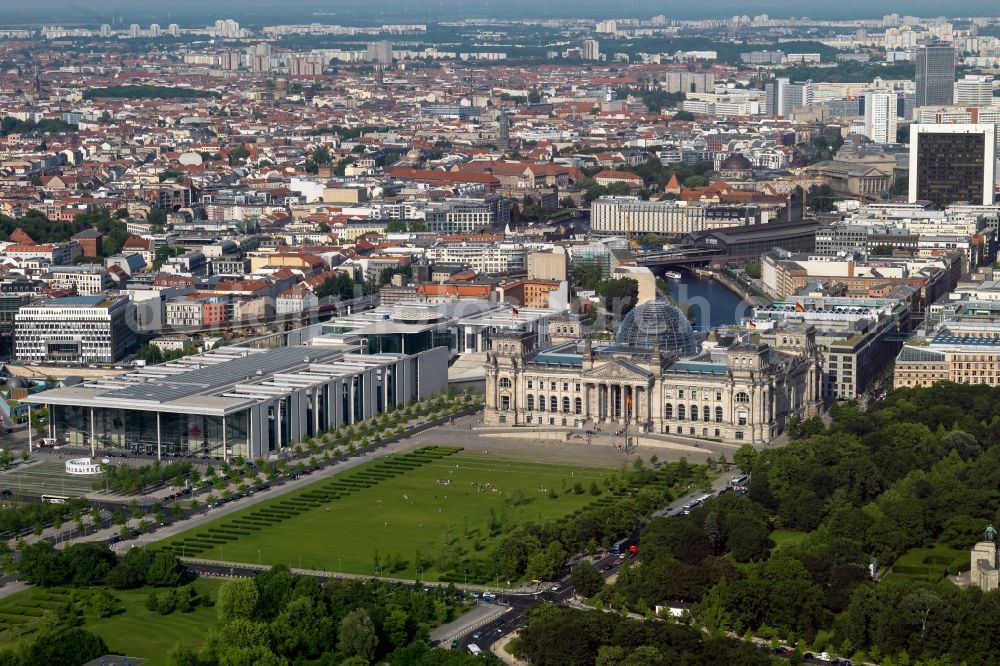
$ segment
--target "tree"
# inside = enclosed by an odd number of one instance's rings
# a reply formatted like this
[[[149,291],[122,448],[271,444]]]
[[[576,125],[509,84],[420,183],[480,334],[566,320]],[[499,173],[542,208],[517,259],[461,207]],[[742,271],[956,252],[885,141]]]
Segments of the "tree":
[[[745,263],[744,270],[747,275],[748,276],[755,279],[760,279],[762,276],[762,267],[760,261],[753,261]]]
[[[117,558],[107,545],[101,542],[84,542],[70,545],[64,549],[62,557],[64,566],[68,569],[70,582],[73,586],[89,586],[103,584],[112,568],[117,564]]]
[[[350,276],[342,272],[337,272],[336,275],[326,278],[316,291],[316,296],[321,299],[328,298],[338,298],[342,300],[348,300],[352,299],[356,296],[357,284]]]
[[[603,275],[603,270],[601,266],[598,262],[588,261],[578,261],[574,262],[572,271],[575,284],[578,289],[596,290],[601,286]]]
[[[807,194],[808,207],[815,212],[819,213],[832,211],[835,207],[834,203],[837,199],[836,195],[829,185],[811,185]]]
[[[722,544],[723,538],[720,521],[717,513],[713,511],[709,513],[704,522],[703,528],[706,536],[711,544],[714,552],[718,552]]]
[[[108,648],[102,638],[90,632],[78,627],[72,627],[40,635],[33,642],[28,645],[23,654],[22,664],[81,664],[98,658],[108,653]]]
[[[757,451],[752,444],[742,444],[733,456],[733,461],[740,470],[745,473],[753,469],[753,464],[757,457]]]
[[[19,554],[18,569],[21,579],[25,582],[46,587],[58,586],[67,582],[70,576],[70,571],[63,559],[62,554],[48,541],[41,540],[29,545],[22,542],[18,545]]]
[[[744,519],[734,525],[729,534],[727,542],[727,546],[733,557],[739,562],[747,562],[762,559],[768,555],[773,544],[770,540],[767,527],[763,522],[751,519]]]
[[[544,549],[534,553],[528,558],[527,567],[527,574],[533,578],[550,578],[557,575],[565,565],[568,556],[564,547],[557,541],[553,541]]]
[[[606,310],[615,314],[616,318],[621,319],[636,305],[638,298],[638,282],[634,279],[623,277],[604,281],[597,290],[604,300],[604,306]]]
[[[216,607],[219,618],[224,622],[239,619],[248,619],[252,617],[256,609],[259,597],[259,593],[253,580],[247,579],[237,579],[224,581],[219,589]]]
[[[351,657],[359,657],[369,664],[374,656],[378,641],[375,627],[367,611],[363,608],[358,608],[346,614],[339,625],[338,639],[338,649],[344,654]]]
[[[409,639],[407,629],[407,624],[409,620],[409,616],[407,612],[398,606],[392,606],[382,623],[382,631],[395,649],[401,648],[408,643]]]
[[[604,578],[595,566],[590,561],[582,560],[572,571],[570,581],[579,594],[585,597],[591,597],[597,594],[604,586]]]
[[[90,603],[91,606],[100,618],[105,618],[110,617],[118,613],[121,608],[120,601],[104,588],[98,590],[91,596]]]
[[[184,574],[184,568],[177,556],[170,552],[157,550],[154,554],[146,572],[146,584],[153,586],[174,587],[182,581]]]
[[[319,165],[325,165],[331,163],[331,155],[328,149],[324,147],[318,147],[312,154],[312,160]]]

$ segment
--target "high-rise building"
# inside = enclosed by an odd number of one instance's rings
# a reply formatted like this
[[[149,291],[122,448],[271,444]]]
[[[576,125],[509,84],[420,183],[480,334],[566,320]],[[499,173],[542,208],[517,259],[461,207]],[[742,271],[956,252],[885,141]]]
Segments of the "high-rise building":
[[[995,126],[991,124],[912,124],[911,128],[909,164],[909,199],[911,203],[923,200],[929,201],[940,210],[950,204],[961,202],[977,205],[992,205],[994,201],[995,183]]]
[[[786,78],[776,78],[765,87],[765,115],[788,116],[797,108],[811,106],[813,101],[813,85],[810,80],[803,83],[792,83]]]
[[[238,22],[232,19],[221,19],[215,21],[214,27],[210,27],[210,30],[214,30],[215,34],[220,37],[227,38],[238,38],[243,36],[243,32]]]
[[[916,98],[915,103],[917,107],[932,105],[951,105],[954,100],[955,68],[955,49],[951,45],[939,43],[918,46],[915,53],[916,74],[915,79]]]
[[[595,39],[586,39],[582,41],[581,47],[583,60],[600,60],[600,43]]]
[[[110,24],[102,24],[100,28],[100,36],[103,38],[108,38],[112,36],[112,29]]]
[[[505,152],[509,151],[511,147],[510,134],[510,120],[505,109],[501,109],[499,113],[498,122],[498,135],[497,146],[498,150]]]
[[[715,84],[715,77],[713,73],[709,72],[688,72],[668,72],[664,74],[664,78],[662,83],[662,87],[665,91],[673,93],[681,92],[686,93],[697,93],[712,92]]]
[[[168,33],[172,36],[176,37],[180,35],[180,30],[179,25],[175,23],[171,23],[168,27]]]
[[[369,43],[367,47],[367,58],[369,61],[384,65],[392,65],[392,43],[385,40]]]
[[[954,83],[954,104],[963,107],[972,107],[991,106],[993,101],[993,86],[994,80],[993,76],[983,75],[967,75]]]
[[[150,25],[149,30],[149,36],[153,38],[157,38],[161,36],[162,32],[160,25],[155,23]]]
[[[129,36],[132,38],[139,38],[141,31],[141,27],[137,24],[131,24],[129,27]]]
[[[224,70],[234,71],[240,68],[242,58],[240,52],[236,51],[227,51],[220,54],[220,68]]]
[[[897,96],[896,92],[876,91],[869,91],[864,93],[865,107],[864,115],[865,121],[865,135],[874,142],[880,144],[895,143],[897,127]]]

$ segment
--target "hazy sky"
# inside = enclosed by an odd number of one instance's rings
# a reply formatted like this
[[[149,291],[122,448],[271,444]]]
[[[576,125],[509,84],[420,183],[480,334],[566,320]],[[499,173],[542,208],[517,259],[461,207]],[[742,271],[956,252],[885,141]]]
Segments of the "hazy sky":
[[[247,21],[301,21],[316,12],[331,12],[342,19],[423,17],[427,18],[486,15],[612,17],[664,15],[677,18],[723,17],[732,15],[768,13],[775,16],[850,17],[871,17],[893,12],[936,17],[945,8],[953,15],[999,15],[1000,5],[994,0],[963,0],[945,5],[927,0],[883,0],[879,2],[844,0],[836,2],[804,3],[799,0],[764,0],[755,4],[734,0],[706,0],[702,2],[665,2],[659,0],[509,0],[348,0],[51,0],[45,3],[30,3],[17,0],[1,0],[0,24],[15,22],[104,22],[118,15],[125,21],[147,21],[189,23],[206,23],[212,18],[233,17]]]

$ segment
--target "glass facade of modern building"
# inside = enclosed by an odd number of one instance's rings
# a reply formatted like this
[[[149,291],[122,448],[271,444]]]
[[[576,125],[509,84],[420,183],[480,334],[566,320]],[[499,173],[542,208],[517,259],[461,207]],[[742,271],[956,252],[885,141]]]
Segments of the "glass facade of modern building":
[[[142,455],[211,457],[216,458],[269,456],[329,429],[366,420],[384,412],[447,391],[447,347],[438,347],[414,354],[361,354],[343,348],[298,346],[259,351],[228,348],[123,375],[49,390],[32,396],[32,404],[48,406],[50,413],[46,436],[61,445],[91,448],[92,454],[121,451]]]
[[[165,456],[199,455],[223,458],[223,447],[228,448],[228,455],[246,457],[250,455],[248,412],[242,411],[224,417],[108,408],[93,408],[93,418],[89,407],[53,405],[51,411],[52,424],[60,442],[73,446],[91,448],[92,442],[97,450],[117,449],[143,455],[156,455],[158,448]]]

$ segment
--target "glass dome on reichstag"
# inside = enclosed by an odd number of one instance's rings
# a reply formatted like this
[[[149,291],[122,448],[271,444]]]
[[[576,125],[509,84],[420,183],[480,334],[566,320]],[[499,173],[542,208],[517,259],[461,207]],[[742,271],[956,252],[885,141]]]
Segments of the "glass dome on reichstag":
[[[699,347],[696,336],[691,325],[681,310],[668,302],[660,300],[652,300],[638,305],[625,316],[615,335],[615,345],[620,346],[633,347],[651,350],[658,339],[662,351],[666,353],[676,353],[682,356],[690,356],[696,354]]]

